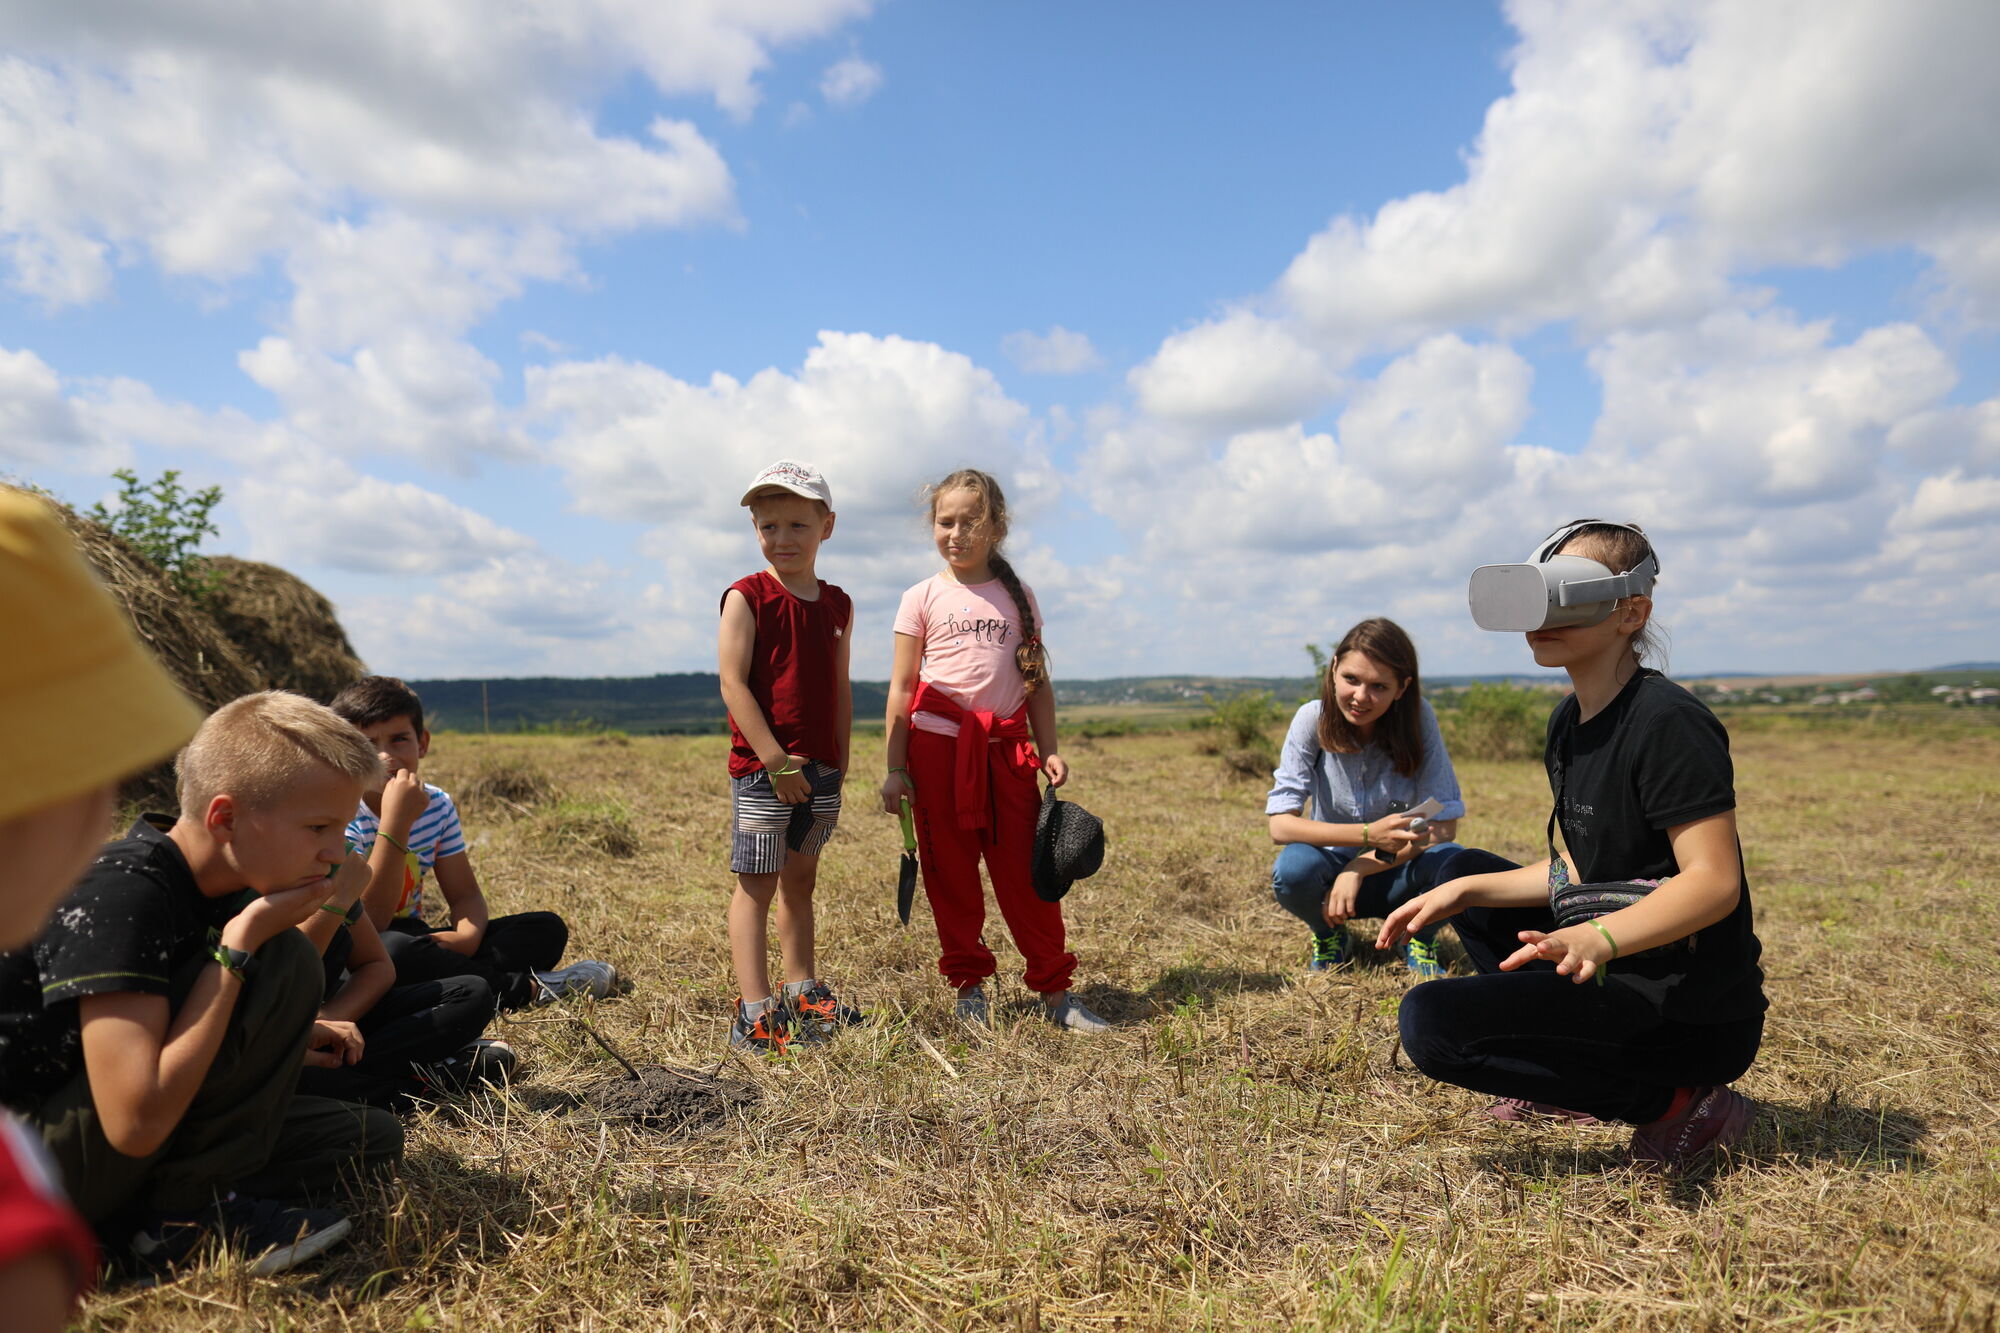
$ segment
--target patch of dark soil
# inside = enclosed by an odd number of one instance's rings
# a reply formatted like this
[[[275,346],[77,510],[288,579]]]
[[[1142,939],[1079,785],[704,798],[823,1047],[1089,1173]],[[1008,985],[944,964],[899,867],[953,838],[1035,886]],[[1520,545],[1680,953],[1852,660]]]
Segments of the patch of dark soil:
[[[645,1127],[663,1131],[695,1131],[714,1127],[728,1118],[732,1112],[754,1105],[759,1097],[758,1089],[745,1083],[727,1082],[659,1065],[638,1065],[639,1080],[623,1074],[591,1087],[584,1100],[603,1116],[627,1119]]]

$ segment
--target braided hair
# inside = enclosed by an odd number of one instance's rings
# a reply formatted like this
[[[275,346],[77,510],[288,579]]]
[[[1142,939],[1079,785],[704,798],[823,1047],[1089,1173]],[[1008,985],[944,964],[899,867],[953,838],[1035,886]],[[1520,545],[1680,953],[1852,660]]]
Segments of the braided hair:
[[[1016,571],[998,549],[1008,533],[1006,497],[995,477],[976,469],[959,469],[931,487],[927,493],[928,511],[934,521],[939,498],[955,490],[969,490],[979,497],[983,508],[982,524],[993,529],[993,546],[989,558],[990,567],[1013,601],[1022,622],[1022,638],[1015,651],[1015,660],[1030,696],[1049,682],[1047,655],[1041,640],[1035,613]]]

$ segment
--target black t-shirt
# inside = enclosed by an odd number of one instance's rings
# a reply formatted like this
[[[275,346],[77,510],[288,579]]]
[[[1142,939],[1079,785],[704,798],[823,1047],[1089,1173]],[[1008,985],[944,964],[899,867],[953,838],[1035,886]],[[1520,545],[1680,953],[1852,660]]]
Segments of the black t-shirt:
[[[29,1112],[83,1068],[77,1000],[88,995],[132,992],[173,997],[175,976],[191,962],[206,957],[221,927],[239,909],[244,896],[204,897],[179,847],[165,833],[173,821],[152,815],[135,823],[125,838],[109,844],[56,910],[45,932],[28,948],[0,954],[0,1103]]]
[[[1736,803],[1726,729],[1697,698],[1655,671],[1642,669],[1603,711],[1584,723],[1573,694],[1550,715],[1545,757],[1564,842],[1572,859],[1572,878],[1579,884],[1666,878],[1678,873],[1667,829],[1735,809]],[[1696,933],[1687,946],[1614,961],[1608,976],[1648,998],[1666,1018],[1691,1023],[1727,1022],[1759,1014],[1766,1008],[1748,877],[1742,877],[1738,903],[1728,916]]]

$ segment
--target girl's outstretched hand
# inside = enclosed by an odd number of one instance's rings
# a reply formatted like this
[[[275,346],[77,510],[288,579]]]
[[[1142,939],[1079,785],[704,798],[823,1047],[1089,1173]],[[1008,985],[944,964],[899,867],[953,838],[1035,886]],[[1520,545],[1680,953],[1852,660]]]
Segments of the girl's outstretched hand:
[[[1375,947],[1385,950],[1394,948],[1424,928],[1458,914],[1466,904],[1462,901],[1458,883],[1454,881],[1433,888],[1405,902],[1387,916],[1378,935]]]
[[[1596,976],[1613,955],[1610,945],[1596,928],[1586,924],[1550,933],[1523,930],[1517,934],[1523,946],[1499,964],[1500,970],[1514,970],[1539,958],[1557,962],[1556,971],[1580,984]]]
[[[1061,755],[1051,754],[1043,757],[1043,774],[1052,788],[1059,788],[1069,779],[1069,767]]]

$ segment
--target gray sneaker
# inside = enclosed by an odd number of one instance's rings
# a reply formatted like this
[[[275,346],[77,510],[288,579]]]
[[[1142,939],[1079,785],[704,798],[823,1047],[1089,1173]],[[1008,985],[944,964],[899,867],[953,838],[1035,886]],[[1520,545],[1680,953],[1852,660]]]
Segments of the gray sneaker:
[[[983,986],[975,984],[958,992],[955,1008],[956,1015],[960,1021],[972,1026],[990,1029],[991,1023],[988,1002]]]
[[[1073,994],[1066,992],[1062,1000],[1054,1006],[1046,1006],[1049,1021],[1059,1027],[1070,1031],[1094,1034],[1110,1032],[1112,1025],[1076,999]]]
[[[597,1000],[609,997],[618,975],[612,965],[601,961],[585,959],[574,962],[558,970],[535,973],[537,1003],[547,1003],[557,998],[586,993]]]

